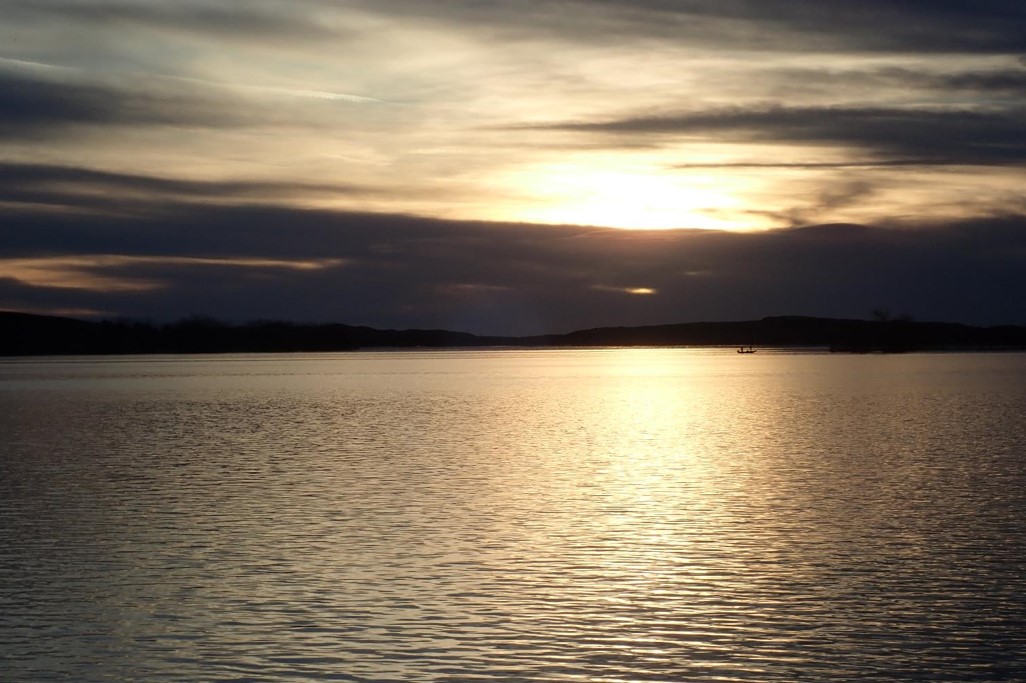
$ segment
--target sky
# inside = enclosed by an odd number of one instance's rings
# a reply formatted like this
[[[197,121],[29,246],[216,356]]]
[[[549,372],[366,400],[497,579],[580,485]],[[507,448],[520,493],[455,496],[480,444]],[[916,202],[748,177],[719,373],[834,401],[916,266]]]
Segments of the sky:
[[[1026,324],[1026,3],[1014,0],[178,0],[0,0],[0,310],[162,322],[197,314],[237,322],[271,319],[508,334],[557,333],[592,327],[806,315],[864,318],[881,309],[922,319],[981,324]]]

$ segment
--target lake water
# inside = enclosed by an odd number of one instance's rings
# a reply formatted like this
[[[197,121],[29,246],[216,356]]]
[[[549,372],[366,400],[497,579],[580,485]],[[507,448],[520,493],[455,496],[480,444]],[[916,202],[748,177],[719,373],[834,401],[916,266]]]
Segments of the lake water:
[[[1026,354],[921,354],[877,356],[673,349],[442,351],[271,356],[22,359],[0,361],[0,679],[7,681],[1024,681],[1026,673]]]

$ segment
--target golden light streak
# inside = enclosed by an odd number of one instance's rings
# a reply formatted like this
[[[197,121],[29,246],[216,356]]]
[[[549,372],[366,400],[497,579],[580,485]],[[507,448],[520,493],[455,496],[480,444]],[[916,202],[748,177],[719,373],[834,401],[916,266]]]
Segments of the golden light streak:
[[[343,265],[347,262],[343,259],[287,260],[280,259],[171,257],[108,255],[4,259],[0,264],[5,275],[30,286],[89,290],[110,292],[123,291],[146,291],[161,288],[162,284],[151,279],[116,273],[104,273],[104,269],[143,265],[154,266],[212,266],[254,268],[275,268],[301,271],[316,270]]]
[[[592,289],[600,291],[606,291],[617,292],[631,295],[644,296],[653,295],[658,293],[658,289],[647,287],[626,287],[603,285],[593,285]]]
[[[83,318],[90,318],[110,315],[110,312],[96,309],[84,308],[52,307],[54,308],[42,307],[6,306],[2,309],[6,312],[23,313],[28,314]]]

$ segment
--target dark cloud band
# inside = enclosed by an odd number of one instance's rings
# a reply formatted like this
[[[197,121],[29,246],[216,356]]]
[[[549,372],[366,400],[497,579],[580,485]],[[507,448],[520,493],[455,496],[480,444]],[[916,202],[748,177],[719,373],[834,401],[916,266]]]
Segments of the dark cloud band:
[[[617,136],[629,135],[695,138],[716,141],[841,146],[877,156],[880,161],[899,163],[911,159],[920,164],[1014,164],[1026,161],[1026,110],[996,111],[862,107],[771,107],[719,109],[668,115],[631,117],[599,122],[570,122],[539,126],[546,129]]]
[[[633,325],[709,319],[747,319],[776,313],[862,317],[882,305],[921,318],[988,324],[1026,322],[1026,311],[1012,292],[1026,291],[1026,217],[1018,215],[937,225],[878,226],[828,225],[745,234],[687,230],[644,232],[577,227],[433,220],[400,215],[328,212],[257,206],[212,206],[167,202],[145,215],[115,216],[55,211],[5,212],[1,264],[70,256],[88,264],[90,254],[98,259],[87,271],[95,278],[152,283],[151,288],[62,288],[9,279],[0,285],[0,308],[104,311],[120,316],[171,318],[200,312],[231,320],[270,318],[345,322],[383,327],[445,327],[475,332],[514,334],[563,331],[605,325]],[[289,261],[322,263],[319,267],[280,267]],[[103,260],[110,255],[139,257]]]

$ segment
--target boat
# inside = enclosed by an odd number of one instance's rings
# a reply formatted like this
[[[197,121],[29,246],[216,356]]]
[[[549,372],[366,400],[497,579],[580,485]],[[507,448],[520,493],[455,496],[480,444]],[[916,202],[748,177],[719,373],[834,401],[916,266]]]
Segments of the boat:
[[[737,353],[742,354],[753,354],[758,351],[751,346],[745,347],[746,346],[741,346],[737,349]]]

